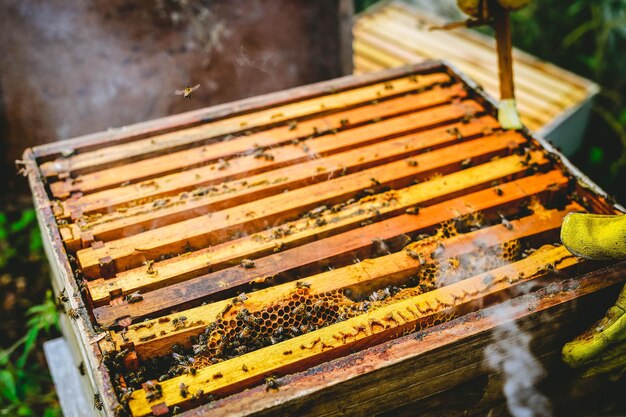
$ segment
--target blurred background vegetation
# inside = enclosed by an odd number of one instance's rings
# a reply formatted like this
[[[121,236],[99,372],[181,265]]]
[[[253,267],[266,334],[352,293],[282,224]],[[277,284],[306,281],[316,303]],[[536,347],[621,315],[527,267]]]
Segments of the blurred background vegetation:
[[[621,182],[626,172],[626,53],[626,0],[535,0],[529,7],[513,14],[514,44],[525,51],[593,80],[603,88],[597,98],[582,146],[572,158],[573,162],[622,204],[626,204],[626,188]],[[42,348],[43,341],[58,336],[58,319],[54,296],[50,291],[48,272],[34,211],[26,200],[0,201],[0,332],[3,336],[0,344],[0,416],[55,416],[60,414],[51,379],[47,371]],[[376,3],[376,0],[355,0],[355,12],[359,12]]]
[[[574,1],[534,0],[528,7],[512,15],[514,45],[534,55],[592,80],[602,88],[595,101],[592,114],[584,136],[583,145],[570,160],[624,206],[626,203],[626,187],[623,183],[626,173],[626,56],[623,52],[626,48],[626,0],[580,0]]]
[[[0,332],[3,336],[0,340],[0,416],[38,416],[51,417],[60,415],[58,404],[43,352],[42,346],[44,341],[59,335],[57,309],[50,288],[47,263],[43,251],[41,238],[34,210],[13,205],[5,205],[5,211],[0,213],[0,292],[1,298]]]

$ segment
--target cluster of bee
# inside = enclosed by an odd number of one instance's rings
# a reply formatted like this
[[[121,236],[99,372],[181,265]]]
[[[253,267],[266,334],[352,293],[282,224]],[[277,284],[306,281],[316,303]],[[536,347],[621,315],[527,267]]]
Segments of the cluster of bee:
[[[146,393],[145,396],[147,401],[150,402],[162,398],[163,394],[161,385],[151,380],[144,382],[144,389]]]
[[[139,371],[133,372],[123,369],[123,359],[128,352],[123,351],[107,359],[117,368],[126,373],[128,386],[136,386],[146,380],[162,381],[183,374],[195,374],[196,370],[289,339],[390,304],[400,299],[430,291],[436,287],[437,278],[449,274],[461,274],[465,276],[478,273],[480,267],[472,266],[472,259],[435,259],[445,251],[443,244],[438,244],[429,256],[437,261],[426,262],[420,251],[411,247],[403,249],[408,256],[420,262],[420,271],[401,285],[379,288],[363,298],[353,299],[352,294],[348,289],[319,294],[313,292],[310,283],[297,280],[289,297],[256,311],[249,311],[246,307],[247,295],[243,292],[231,300],[213,322],[207,325],[202,333],[192,337],[189,347],[174,346],[172,354],[147,360],[141,364]],[[413,241],[421,242],[428,247],[444,238],[502,221],[498,216],[488,222],[478,215],[471,215],[443,224],[434,236],[425,235],[413,237]],[[519,246],[508,242],[499,251],[478,245],[477,256],[493,254],[506,259],[519,255]],[[183,398],[208,400],[201,391],[192,394],[186,384],[180,384],[180,394]],[[321,206],[308,212],[307,217],[317,218],[330,209],[326,206]],[[179,316],[170,321],[176,329],[186,326],[187,317]],[[159,394],[158,384],[153,382],[153,388],[147,389],[147,395],[156,400]],[[266,380],[266,389],[278,389],[276,378],[271,377]],[[242,268],[254,267],[254,261],[242,260]],[[274,229],[277,236],[284,237],[285,230]],[[441,265],[454,266],[447,269]],[[494,265],[482,266],[490,269]],[[485,280],[489,281],[489,275],[485,275]]]

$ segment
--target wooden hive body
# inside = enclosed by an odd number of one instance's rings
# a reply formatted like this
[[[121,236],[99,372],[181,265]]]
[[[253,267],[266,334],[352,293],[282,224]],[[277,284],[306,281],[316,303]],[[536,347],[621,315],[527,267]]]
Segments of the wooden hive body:
[[[487,407],[503,407],[497,372],[484,369],[482,349],[491,341],[491,331],[511,321],[534,335],[536,353],[554,363],[560,344],[591,320],[574,307],[601,310],[623,278],[624,265],[581,261],[556,244],[562,217],[571,211],[616,212],[606,196],[542,141],[525,132],[501,131],[494,116],[494,104],[453,69],[439,62],[429,63],[321,83],[28,150],[24,157],[54,272],[54,287],[70,296],[64,308],[78,313],[77,319],[64,319],[64,330],[88,368],[86,384],[104,397],[104,414],[160,415],[188,410],[189,415],[280,414],[290,413],[367,415],[394,411],[410,414],[413,406],[453,408],[454,387],[487,375],[477,404],[457,403],[458,408],[480,414]],[[560,318],[558,324],[542,327],[536,319],[546,312]],[[494,313],[500,304],[519,306],[506,318]],[[587,397],[604,386],[599,382],[585,393]]]

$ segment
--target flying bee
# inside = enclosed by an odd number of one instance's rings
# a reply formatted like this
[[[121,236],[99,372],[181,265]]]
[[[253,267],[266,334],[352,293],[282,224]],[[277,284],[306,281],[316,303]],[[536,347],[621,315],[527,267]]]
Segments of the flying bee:
[[[185,98],[191,99],[191,97],[192,93],[196,91],[200,86],[200,84],[196,84],[194,87],[187,86],[182,90],[176,90],[175,93],[177,95],[181,95]]]

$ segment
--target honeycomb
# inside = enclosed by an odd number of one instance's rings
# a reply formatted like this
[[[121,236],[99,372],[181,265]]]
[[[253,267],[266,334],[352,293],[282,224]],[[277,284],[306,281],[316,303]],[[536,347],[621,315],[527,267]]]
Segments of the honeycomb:
[[[399,286],[390,286],[374,291],[365,299],[357,300],[348,288],[320,294],[311,292],[305,282],[297,282],[288,299],[277,301],[259,311],[251,312],[244,308],[238,308],[235,318],[225,318],[220,314],[201,336],[194,340],[194,367],[198,369],[267,346],[275,344],[287,339],[354,317],[358,315],[431,290],[507,264],[519,258],[522,246],[519,241],[508,241],[494,247],[481,247],[467,255],[439,260],[424,261],[417,273]],[[450,238],[459,234],[459,230],[474,230],[483,226],[483,217],[474,213],[470,215],[443,223],[434,235],[420,239],[418,246],[426,248],[445,238]],[[437,317],[436,322],[419,324],[421,329],[443,321],[441,317]]]
[[[278,300],[258,311],[249,311],[243,307],[243,300],[236,298],[228,308],[213,319],[202,334],[191,338],[191,350],[174,345],[172,354],[145,361],[137,372],[126,371],[126,380],[130,386],[135,386],[142,381],[154,379],[162,380],[186,373],[195,374],[199,369],[333,324],[434,289],[513,262],[522,256],[522,246],[519,241],[508,241],[492,247],[476,245],[468,254],[456,257],[439,259],[438,255],[442,248],[441,241],[489,225],[479,212],[441,223],[434,234],[416,236],[408,248],[402,249],[411,257],[419,257],[421,265],[416,274],[399,283],[381,288],[360,297],[347,288],[325,293],[313,293],[305,281],[296,282],[288,297]],[[449,312],[444,314],[432,315],[417,325],[419,330],[448,321],[456,317],[456,313]]]

